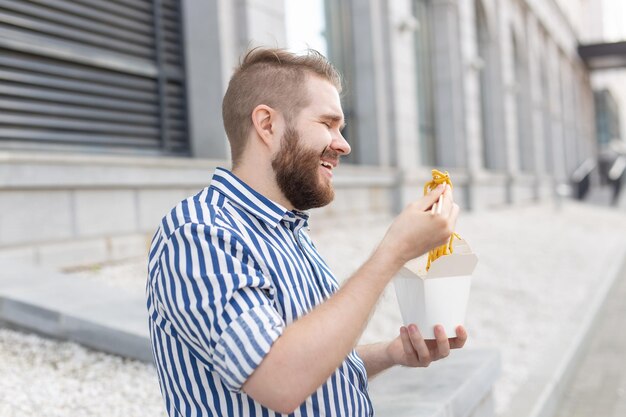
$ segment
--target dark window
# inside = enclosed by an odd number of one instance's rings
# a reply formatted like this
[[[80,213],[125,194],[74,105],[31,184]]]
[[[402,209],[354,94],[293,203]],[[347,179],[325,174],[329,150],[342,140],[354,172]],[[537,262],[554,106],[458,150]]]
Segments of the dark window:
[[[435,96],[432,66],[432,46],[433,44],[430,11],[430,6],[426,0],[417,0],[413,2],[413,12],[418,21],[418,29],[415,33],[417,80],[418,117],[419,121],[420,145],[421,162],[427,166],[434,166],[438,163],[435,115]]]
[[[0,2],[0,146],[21,149],[68,149],[133,152],[160,154],[187,154],[189,149],[185,94],[180,0],[49,0],[45,2],[17,1]]]

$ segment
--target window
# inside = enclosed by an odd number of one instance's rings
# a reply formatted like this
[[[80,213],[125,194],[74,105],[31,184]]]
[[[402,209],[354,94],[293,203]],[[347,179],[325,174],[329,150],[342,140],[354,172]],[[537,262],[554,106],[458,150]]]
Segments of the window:
[[[0,147],[47,149],[53,148],[107,151],[140,152],[155,154],[186,154],[188,150],[187,124],[180,11],[180,0],[127,1],[57,0],[53,2],[6,1],[0,9]]]
[[[494,137],[492,94],[490,82],[493,78],[493,71],[492,44],[486,14],[481,1],[475,0],[475,26],[477,41],[477,50],[479,59],[482,61],[482,66],[479,70],[479,87],[480,100],[482,161],[485,168],[492,170],[498,168],[498,157],[496,153],[496,145]]]
[[[326,30],[325,7],[324,0],[285,0],[285,16],[288,48],[295,52],[301,51],[307,48],[313,48],[328,57],[328,43],[326,37]]]
[[[418,29],[415,33],[417,81],[419,132],[420,136],[420,151],[422,163],[427,166],[432,166],[436,165],[438,160],[436,142],[435,107],[434,96],[434,85],[432,71],[432,56],[431,52],[432,38],[432,34],[430,25],[429,6],[427,0],[417,0],[413,2],[413,12],[418,21]]]

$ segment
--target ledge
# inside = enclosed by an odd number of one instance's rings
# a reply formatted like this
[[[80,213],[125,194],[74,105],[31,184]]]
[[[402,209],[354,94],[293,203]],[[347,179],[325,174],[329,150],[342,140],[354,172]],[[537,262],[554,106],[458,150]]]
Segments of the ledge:
[[[492,388],[500,372],[500,354],[494,350],[462,350],[453,352],[448,358],[432,364],[427,368],[394,368],[373,379],[370,383],[370,395],[377,415],[391,417],[476,417],[493,415],[493,405],[491,397]]]
[[[102,189],[157,188],[161,189],[182,188],[194,189],[205,187],[210,180],[213,170],[219,166],[229,167],[229,161],[223,160],[173,157],[102,155],[63,153],[50,154],[0,151],[0,190]],[[365,187],[374,186],[393,187],[397,182],[397,170],[390,168],[367,166],[344,165],[337,168],[335,182],[336,187]]]
[[[92,279],[84,277],[68,276],[41,268],[30,267],[25,265],[0,262],[2,273],[0,277],[0,322],[15,328],[39,333],[56,339],[73,341],[95,349],[144,361],[152,361],[147,322],[147,314],[143,297],[136,297]]]

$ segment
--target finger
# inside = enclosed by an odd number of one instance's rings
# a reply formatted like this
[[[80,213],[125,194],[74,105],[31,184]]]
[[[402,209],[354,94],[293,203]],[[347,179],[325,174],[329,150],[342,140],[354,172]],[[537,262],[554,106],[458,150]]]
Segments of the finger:
[[[458,326],[456,329],[456,335],[458,335],[454,338],[450,339],[450,345],[452,349],[456,349],[461,348],[463,347],[467,340],[468,336],[467,332],[463,326]]]
[[[409,332],[410,340],[413,348],[417,354],[418,358],[420,362],[423,366],[428,366],[432,360],[429,350],[419,330],[415,324],[411,324],[408,328]]]
[[[436,325],[434,329],[437,344],[438,356],[440,358],[444,358],[448,356],[450,352],[450,346],[449,341],[444,328],[440,325]]]
[[[438,200],[439,196],[443,193],[445,185],[441,184],[432,190],[420,199],[415,202],[415,204],[420,211],[430,210],[433,204]]]
[[[413,360],[417,362],[420,361],[412,345],[407,328],[404,326],[400,328],[400,335],[404,352],[409,360]]]

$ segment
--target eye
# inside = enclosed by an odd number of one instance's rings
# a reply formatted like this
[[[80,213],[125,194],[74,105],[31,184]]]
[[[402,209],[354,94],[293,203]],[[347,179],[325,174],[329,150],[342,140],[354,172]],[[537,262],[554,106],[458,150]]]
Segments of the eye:
[[[331,124],[328,122],[322,122],[327,128],[331,128]]]

